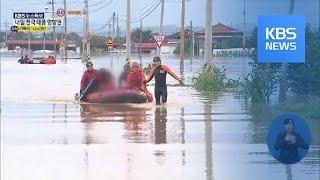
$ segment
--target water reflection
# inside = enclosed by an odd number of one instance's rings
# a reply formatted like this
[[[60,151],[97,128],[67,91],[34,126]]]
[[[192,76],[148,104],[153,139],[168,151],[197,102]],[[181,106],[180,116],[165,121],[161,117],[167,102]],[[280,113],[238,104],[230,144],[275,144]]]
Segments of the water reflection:
[[[162,106],[160,107],[156,107],[155,114],[155,144],[161,144],[166,143],[166,132],[167,114],[167,110],[166,106]]]
[[[181,124],[181,144],[183,144],[184,146],[185,142],[185,117],[184,117],[185,115],[184,108],[181,108],[181,116],[180,120]],[[182,165],[184,166],[186,162],[185,158],[186,154],[184,147],[181,152],[182,158]]]
[[[291,165],[285,165],[285,170],[287,178],[287,180],[292,180],[292,172]]]
[[[205,103],[204,112],[205,110],[205,150],[206,168],[206,179],[209,180],[213,180],[213,167],[212,148],[212,120],[211,116],[212,112],[212,103],[213,102],[209,101]]]

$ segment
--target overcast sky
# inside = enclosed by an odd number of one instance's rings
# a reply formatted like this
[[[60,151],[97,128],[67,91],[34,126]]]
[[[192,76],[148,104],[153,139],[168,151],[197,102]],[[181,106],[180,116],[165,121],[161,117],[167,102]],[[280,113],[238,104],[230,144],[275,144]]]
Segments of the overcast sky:
[[[90,28],[94,31],[100,32],[106,30],[101,28],[105,22],[109,19],[113,11],[118,12],[120,19],[126,19],[126,0],[89,0],[90,7],[90,11],[95,11],[90,14]],[[248,24],[256,24],[257,16],[259,15],[278,14],[288,14],[289,0],[246,0],[246,20]],[[213,23],[217,23],[219,22],[231,25],[241,24],[243,21],[243,0],[213,0]],[[4,28],[3,24],[6,20],[12,25],[12,12],[21,12],[44,11],[45,6],[52,7],[46,4],[46,0],[27,0],[23,1],[19,0],[1,0],[1,29]],[[319,25],[319,0],[296,0],[294,14],[304,15],[306,17],[306,21],[315,27]],[[187,0],[186,5],[186,27],[192,19],[194,26],[204,26],[205,14],[205,0]],[[165,0],[164,25],[171,25],[180,26],[181,0]],[[160,0],[131,0],[132,19],[134,20]],[[160,5],[150,15],[143,20],[144,26],[158,26],[160,21]],[[69,17],[69,24],[70,31],[78,32],[82,31],[82,22],[81,18]],[[83,9],[83,0],[67,0],[67,6],[71,9]],[[56,0],[56,8],[63,8],[63,0]],[[125,22],[121,21],[118,23],[123,30],[125,26]],[[133,28],[139,26],[139,22],[132,24]]]

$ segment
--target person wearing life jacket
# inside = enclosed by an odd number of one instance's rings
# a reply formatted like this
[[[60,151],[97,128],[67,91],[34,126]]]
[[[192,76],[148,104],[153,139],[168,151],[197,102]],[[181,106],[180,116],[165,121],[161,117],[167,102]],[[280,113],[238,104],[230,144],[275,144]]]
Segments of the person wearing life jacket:
[[[84,93],[82,100],[86,100],[86,95],[97,90],[98,86],[99,78],[99,71],[95,70],[93,67],[93,63],[90,61],[89,60],[86,64],[86,66],[87,70],[83,73],[80,85],[80,94]],[[91,81],[92,81],[91,85],[90,83]],[[87,90],[86,91],[86,92],[83,91]],[[90,86],[88,85],[90,84]]]
[[[167,102],[167,90],[166,77],[168,73],[182,84],[184,84],[183,83],[180,77],[173,72],[168,66],[164,65],[161,64],[161,60],[160,57],[154,57],[153,61],[155,65],[155,67],[154,67],[150,70],[148,78],[144,81],[144,83],[148,83],[149,82],[155,77],[155,85],[154,92],[156,101],[156,105],[160,105],[160,97],[163,104]]]
[[[102,69],[99,69],[99,75],[98,90],[99,92],[103,92],[113,90],[116,88],[115,81],[113,75],[112,76],[111,72],[104,68],[100,68]]]
[[[151,93],[148,91],[144,82],[145,80],[145,76],[141,68],[140,67],[138,62],[132,62],[132,67],[129,73],[128,72],[127,81],[127,87],[130,89],[136,89],[141,91],[145,93],[147,97],[149,103],[153,101],[153,97]]]
[[[49,57],[44,60],[44,64],[55,64],[56,63],[54,57],[52,56],[47,56]]]

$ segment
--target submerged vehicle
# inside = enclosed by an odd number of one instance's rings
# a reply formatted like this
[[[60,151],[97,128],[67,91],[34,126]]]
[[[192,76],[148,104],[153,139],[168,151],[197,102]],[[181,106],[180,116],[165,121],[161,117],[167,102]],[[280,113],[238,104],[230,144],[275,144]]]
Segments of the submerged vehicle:
[[[86,101],[82,101],[84,102],[93,103],[146,103],[147,101],[147,97],[145,93],[144,92],[133,89],[128,89],[122,88],[124,89],[117,89],[109,91],[103,92],[97,92],[89,93],[86,97]]]
[[[23,64],[56,64],[56,59],[55,55],[53,51],[45,50],[40,50],[38,51],[34,51],[32,57],[29,57],[26,55],[18,60],[18,63]]]
[[[28,58],[23,58],[18,60],[18,63],[23,64],[56,64],[56,61],[54,56],[47,56],[49,57],[44,57]]]

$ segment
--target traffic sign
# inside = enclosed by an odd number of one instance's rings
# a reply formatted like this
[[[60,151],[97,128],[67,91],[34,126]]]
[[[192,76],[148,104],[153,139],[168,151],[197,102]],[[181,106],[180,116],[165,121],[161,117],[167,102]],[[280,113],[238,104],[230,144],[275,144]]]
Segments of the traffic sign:
[[[16,32],[18,31],[18,26],[11,26],[11,31]]]
[[[166,39],[166,36],[164,35],[153,35],[153,37],[155,41],[155,42],[159,48],[161,47],[163,43]]]
[[[90,41],[92,36],[91,33],[87,32],[86,35],[86,40],[89,41]]]
[[[112,47],[114,44],[113,45],[113,40],[112,39],[108,39],[105,41],[105,45]]]
[[[65,10],[61,8],[59,8],[56,13],[58,17],[63,17],[65,14]]]
[[[81,16],[82,12],[79,10],[68,10],[67,13],[68,11],[68,15],[79,16]]]

